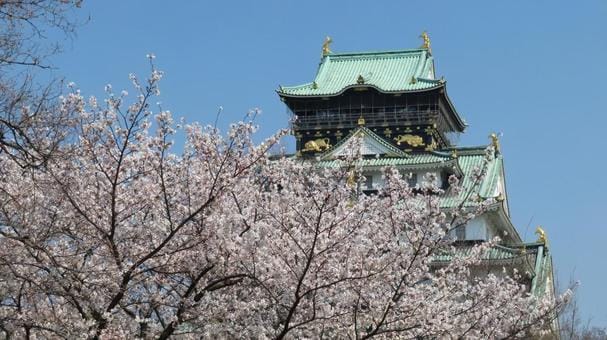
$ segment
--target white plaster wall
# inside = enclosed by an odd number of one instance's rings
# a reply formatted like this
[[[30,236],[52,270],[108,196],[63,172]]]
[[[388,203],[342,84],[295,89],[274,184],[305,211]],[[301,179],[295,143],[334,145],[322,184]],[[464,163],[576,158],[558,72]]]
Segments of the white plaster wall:
[[[363,174],[365,178],[372,178],[372,187],[367,187],[366,182],[367,184],[367,180],[362,183],[362,189],[365,190],[377,190],[383,187],[384,185],[384,181],[382,177],[382,173],[379,171],[374,171],[370,172],[364,172]]]
[[[464,226],[465,230],[465,240],[489,240],[496,236],[495,234],[495,230],[486,215],[481,215],[476,217],[471,220]],[[457,230],[452,230],[450,233],[452,237],[456,237]]]
[[[382,172],[378,170],[376,171],[367,171],[362,174],[367,178],[372,177],[373,188],[368,188],[363,184],[363,190],[369,190],[382,188],[384,184],[384,180],[382,177]],[[423,181],[424,177],[428,172],[426,171],[416,172],[412,171],[408,171],[404,169],[398,169],[403,176],[407,176],[412,173],[416,175],[417,181],[416,183],[421,185]],[[443,184],[442,177],[440,173],[434,172],[437,178],[437,184],[440,188]]]
[[[490,240],[496,236],[496,229],[494,223],[489,219],[487,214],[483,214],[469,221],[465,227],[465,240]],[[382,171],[376,170],[363,172],[363,175],[368,178],[372,177],[372,186],[367,188],[366,181],[362,183],[361,190],[377,190],[384,186],[384,180],[382,177]],[[426,171],[414,172],[403,170],[400,170],[403,175],[411,173],[415,173],[417,176],[417,183],[421,184],[424,176],[427,172]],[[442,179],[440,174],[437,174],[438,186],[442,185]],[[453,237],[456,237],[456,230],[451,231]]]
[[[476,217],[469,221],[465,228],[466,228],[466,240],[487,240],[488,234],[488,229],[487,222],[484,216],[481,215]]]

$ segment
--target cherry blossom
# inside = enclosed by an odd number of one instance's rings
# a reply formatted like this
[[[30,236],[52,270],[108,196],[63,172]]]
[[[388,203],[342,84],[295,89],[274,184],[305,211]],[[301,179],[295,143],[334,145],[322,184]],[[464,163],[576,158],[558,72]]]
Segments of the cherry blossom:
[[[448,231],[470,219],[476,211],[442,211],[438,197],[442,192],[429,177],[419,189],[410,188],[396,169],[384,169],[385,186],[374,196],[361,195],[348,181],[357,170],[355,152],[341,160],[343,166],[320,170],[314,163],[282,155],[270,155],[270,151],[288,131],[280,131],[257,145],[253,140],[256,110],[222,134],[215,126],[176,124],[170,111],[153,109],[149,102],[158,94],[162,73],[154,68],[145,83],[130,75],[136,96],[130,104],[126,91],[116,97],[108,85],[106,101],[83,97],[75,88],[62,99],[61,110],[77,114],[73,136],[62,144],[62,156],[53,158],[43,167],[22,168],[6,153],[0,154],[0,335],[11,337],[119,339],[124,338],[275,338],[483,338],[521,338],[546,331],[560,307],[572,296],[569,290],[558,298],[531,296],[516,271],[479,276],[472,273],[484,254],[496,241],[477,244],[468,256],[455,256],[448,264],[435,265],[435,254],[455,249]],[[448,179],[454,190],[460,190],[457,177]],[[185,146],[174,146],[176,136],[185,138]],[[474,176],[483,177],[482,168]]]

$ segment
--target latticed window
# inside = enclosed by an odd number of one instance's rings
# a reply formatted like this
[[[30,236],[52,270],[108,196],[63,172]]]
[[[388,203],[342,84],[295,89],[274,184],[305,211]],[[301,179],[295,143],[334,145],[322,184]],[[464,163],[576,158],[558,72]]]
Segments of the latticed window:
[[[414,188],[417,184],[417,174],[415,173],[410,173],[406,175],[406,179],[408,183],[409,187]]]
[[[379,193],[378,192],[377,188],[374,188],[373,181],[373,176],[369,174],[365,175],[365,180],[362,186],[362,192],[367,195],[371,195]]]
[[[364,185],[366,190],[372,190],[373,188],[373,179],[372,175],[368,175],[365,177],[365,181]]]

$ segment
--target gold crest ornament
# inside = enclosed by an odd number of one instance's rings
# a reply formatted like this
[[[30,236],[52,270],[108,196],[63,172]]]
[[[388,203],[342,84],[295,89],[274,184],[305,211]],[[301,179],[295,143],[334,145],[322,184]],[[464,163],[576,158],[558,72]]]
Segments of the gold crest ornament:
[[[348,175],[346,182],[347,185],[352,188],[353,187],[355,187],[356,183],[357,183],[355,171],[351,171]]]
[[[547,245],[547,237],[545,231],[540,227],[542,226],[538,226],[536,229],[535,234],[539,235],[538,236],[537,242],[540,243],[544,243],[542,244]]]
[[[490,137],[491,141],[491,145],[493,146],[494,150],[496,153],[500,153],[500,143],[498,135],[495,133],[491,133],[489,137]]]
[[[419,37],[422,38],[423,42],[421,48],[426,49],[430,54],[431,52],[431,44],[429,36],[427,32],[425,31],[423,31]]]
[[[322,47],[322,55],[323,57],[331,53],[332,53],[330,49],[330,45],[332,42],[332,38],[328,36],[327,36],[324,41]]]
[[[305,143],[304,146],[303,152],[313,151],[316,152],[320,152],[328,149],[331,147],[329,138],[320,138],[318,139],[312,140]]]
[[[399,135],[395,138],[394,139],[397,143],[397,145],[402,145],[400,144],[404,142],[413,147],[416,147],[425,145],[422,137],[417,135],[406,134],[404,135]]]

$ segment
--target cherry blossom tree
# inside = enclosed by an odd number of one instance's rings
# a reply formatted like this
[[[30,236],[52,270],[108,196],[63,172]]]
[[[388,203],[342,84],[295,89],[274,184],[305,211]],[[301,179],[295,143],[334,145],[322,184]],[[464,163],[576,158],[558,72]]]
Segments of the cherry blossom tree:
[[[4,153],[14,158],[23,167],[43,165],[47,160],[58,152],[58,146],[69,133],[65,130],[70,126],[72,117],[60,114],[56,100],[60,91],[60,80],[50,73],[40,72],[51,69],[49,57],[61,51],[61,44],[48,37],[54,35],[67,38],[73,37],[80,21],[72,13],[81,6],[83,0],[0,0],[0,153]]]
[[[454,249],[447,232],[471,217],[471,212],[446,212],[440,209],[438,195],[441,191],[429,177],[421,188],[411,189],[395,168],[383,171],[386,184],[375,197],[358,194],[354,180],[364,180],[356,166],[357,153],[343,159],[343,167],[319,170],[311,161],[268,155],[286,131],[281,131],[257,145],[252,138],[257,126],[249,119],[233,124],[224,135],[213,126],[175,124],[170,112],[152,106],[162,73],[153,67],[151,77],[142,83],[132,75],[135,96],[114,93],[108,85],[106,100],[85,99],[76,88],[60,100],[62,113],[78,117],[73,136],[60,145],[64,156],[50,159],[43,167],[23,167],[7,153],[0,154],[0,335],[9,338],[80,338],[103,339],[128,338],[287,338],[520,338],[545,330],[570,293],[555,299],[532,297],[514,274],[475,276],[470,272],[493,242],[477,245],[468,257],[454,257],[446,266],[433,266],[434,254]],[[184,147],[172,145],[178,135],[186,138]],[[457,178],[451,178],[452,190],[458,190]]]

